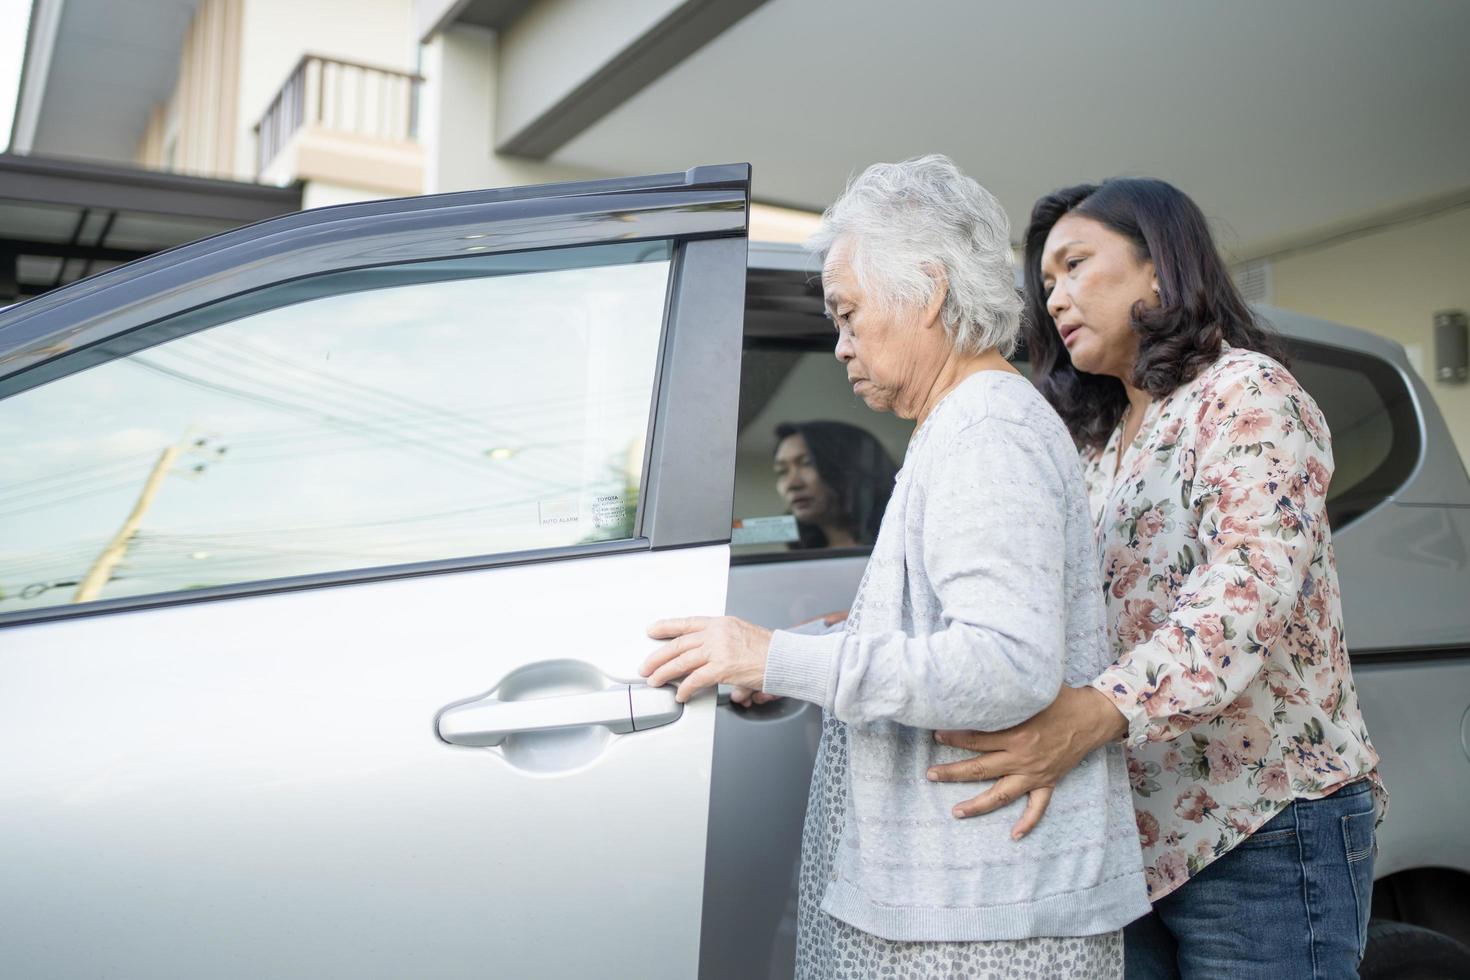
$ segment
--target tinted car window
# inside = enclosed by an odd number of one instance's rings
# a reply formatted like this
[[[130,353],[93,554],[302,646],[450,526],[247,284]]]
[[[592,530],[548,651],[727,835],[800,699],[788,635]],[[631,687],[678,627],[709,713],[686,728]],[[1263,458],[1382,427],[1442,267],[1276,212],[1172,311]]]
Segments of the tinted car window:
[[[1363,353],[1301,341],[1291,341],[1291,371],[1312,396],[1324,414],[1331,433],[1335,468],[1328,495],[1328,516],[1334,530],[1344,527],[1395,492],[1409,478],[1420,453],[1421,437],[1410,391],[1402,376],[1389,363]]]
[[[735,497],[735,526],[732,532],[733,554],[738,557],[811,556],[871,547],[912,428],[912,422],[872,411],[850,392],[844,367],[833,357],[830,335],[776,343],[748,339],[743,361]]]
[[[304,279],[236,298],[135,332],[131,352],[0,400],[0,615],[45,606],[439,559],[515,552],[629,538],[634,527],[670,266],[668,243],[640,243],[379,267]]]

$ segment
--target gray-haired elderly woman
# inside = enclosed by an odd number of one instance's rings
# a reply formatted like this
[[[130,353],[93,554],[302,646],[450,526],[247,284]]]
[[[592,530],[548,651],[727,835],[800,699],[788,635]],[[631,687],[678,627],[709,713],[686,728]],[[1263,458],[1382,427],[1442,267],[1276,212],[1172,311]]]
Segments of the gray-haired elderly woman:
[[[1097,750],[1058,784],[1048,819],[1023,839],[1011,836],[1022,801],[981,818],[957,819],[951,792],[929,778],[929,768],[964,756],[932,738],[939,729],[1003,730],[1048,707],[1063,683],[1083,684],[1110,662],[1091,520],[1075,447],[1058,415],[1007,361],[1020,327],[1006,216],[995,198],[941,155],[868,168],[827,211],[812,247],[822,259],[825,302],[837,332],[836,353],[856,394],[872,409],[916,420],[916,427],[850,615],[840,630],[822,635],[766,630],[733,618],[690,618],[656,623],[649,635],[666,641],[642,668],[655,687],[680,676],[679,699],[720,682],[822,704],[826,716],[804,829],[797,972],[801,978],[957,976],[1122,977],[1121,927],[1149,911],[1125,764],[1116,744]]]

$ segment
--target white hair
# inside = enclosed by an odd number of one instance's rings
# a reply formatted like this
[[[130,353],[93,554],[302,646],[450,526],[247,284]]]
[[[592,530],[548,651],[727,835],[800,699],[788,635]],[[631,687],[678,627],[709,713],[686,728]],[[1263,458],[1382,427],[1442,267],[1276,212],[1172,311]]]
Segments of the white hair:
[[[847,240],[851,270],[864,291],[892,307],[921,307],[930,301],[941,283],[936,274],[941,271],[948,291],[940,315],[955,351],[976,354],[993,347],[1006,356],[1013,353],[1019,331],[1022,303],[1015,286],[1008,217],[996,198],[976,181],[964,175],[946,155],[932,154],[895,164],[880,163],[869,166],[823,214],[821,228],[806,245],[823,262],[838,239]]]

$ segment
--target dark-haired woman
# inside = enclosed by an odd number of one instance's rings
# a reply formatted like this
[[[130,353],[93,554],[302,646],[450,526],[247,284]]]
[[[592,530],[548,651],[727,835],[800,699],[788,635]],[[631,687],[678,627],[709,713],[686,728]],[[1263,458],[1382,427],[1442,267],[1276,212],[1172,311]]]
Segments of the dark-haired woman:
[[[1027,340],[1036,384],[1066,422],[1081,449],[1101,558],[1114,663],[1088,686],[1063,689],[1055,704],[1031,720],[1002,733],[938,733],[943,742],[985,753],[930,774],[941,780],[997,779],[988,791],[957,808],[960,816],[986,813],[1030,793],[1017,833],[1041,820],[1054,781],[1097,745],[1125,740],[1153,912],[1128,927],[1125,944],[1128,977],[1354,977],[1366,941],[1376,820],[1386,804],[1349,667],[1326,503],[1333,463],[1328,428],[1316,405],[1285,367],[1275,338],[1257,323],[1234,287],[1198,207],[1176,188],[1158,180],[1116,179],[1062,190],[1037,202],[1026,236]]]
[[[800,537],[791,547],[799,548],[870,546],[876,539],[882,515],[891,494],[898,468],[876,437],[856,426],[832,421],[811,421],[779,424],[776,431],[778,442],[773,461],[778,491],[796,520]]]

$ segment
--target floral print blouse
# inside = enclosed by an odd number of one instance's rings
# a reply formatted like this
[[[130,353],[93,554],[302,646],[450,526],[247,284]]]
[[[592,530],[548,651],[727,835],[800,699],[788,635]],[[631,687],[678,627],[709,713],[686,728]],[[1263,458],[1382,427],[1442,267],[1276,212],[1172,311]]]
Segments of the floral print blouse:
[[[1284,367],[1264,354],[1228,347],[1197,378],[1150,405],[1132,446],[1120,449],[1122,423],[1103,449],[1084,451],[1083,463],[1100,551],[1115,663],[1093,682],[1127,717],[1129,768],[1150,898],[1155,902],[1234,847],[1293,800],[1318,798],[1361,776],[1372,776],[1380,817],[1387,805],[1349,667],[1325,497],[1333,469],[1329,431],[1315,403]]]

